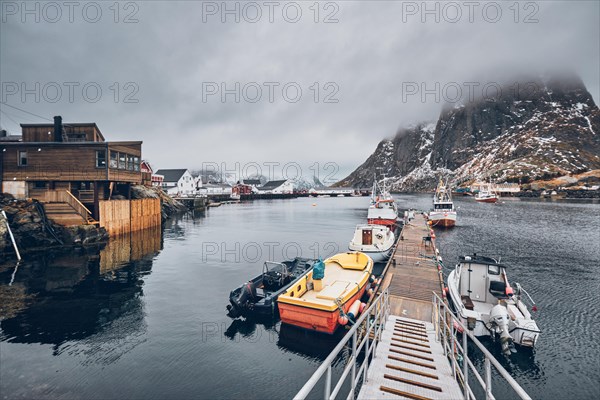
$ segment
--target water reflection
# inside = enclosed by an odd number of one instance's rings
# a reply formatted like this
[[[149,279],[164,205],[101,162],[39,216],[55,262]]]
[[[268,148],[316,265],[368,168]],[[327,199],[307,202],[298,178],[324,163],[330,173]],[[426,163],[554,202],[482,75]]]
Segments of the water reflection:
[[[30,255],[19,267],[12,285],[7,284],[12,280],[13,268],[0,268],[0,294],[3,306],[0,310],[0,339],[12,343],[32,343],[53,344],[55,354],[69,349],[61,349],[61,345],[72,340],[84,340],[81,344],[85,348],[85,339],[100,334],[108,327],[117,324],[123,329],[113,329],[122,339],[145,331],[142,296],[143,276],[151,272],[153,257],[160,251],[162,246],[160,229],[151,229],[112,239],[104,248],[97,247],[75,248],[67,252],[53,251]],[[103,345],[97,342],[96,347]]]

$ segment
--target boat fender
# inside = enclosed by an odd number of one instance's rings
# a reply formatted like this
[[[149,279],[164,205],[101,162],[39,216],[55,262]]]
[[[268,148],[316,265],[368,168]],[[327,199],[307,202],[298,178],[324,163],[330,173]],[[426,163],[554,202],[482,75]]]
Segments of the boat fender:
[[[350,307],[347,314],[349,319],[352,320],[356,320],[356,317],[359,315],[361,302],[360,300],[355,300],[353,304]]]
[[[348,324],[349,320],[347,316],[345,315],[340,315],[338,318],[338,322],[339,324],[344,326]]]
[[[359,314],[360,313],[362,314],[365,309],[367,305],[365,302],[361,302],[359,310]]]
[[[461,327],[455,319],[453,322],[453,324],[454,328],[460,333],[462,334],[464,331],[465,330]]]

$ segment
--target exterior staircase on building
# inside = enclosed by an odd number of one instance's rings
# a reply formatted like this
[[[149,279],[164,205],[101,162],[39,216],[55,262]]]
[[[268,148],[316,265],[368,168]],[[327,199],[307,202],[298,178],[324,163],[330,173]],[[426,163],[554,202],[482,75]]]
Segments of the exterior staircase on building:
[[[45,203],[44,207],[47,217],[56,223],[63,226],[73,226],[80,225],[88,223],[72,206],[65,202],[54,202],[52,203]]]
[[[68,226],[72,226],[88,224],[96,224],[98,223],[92,216],[90,211],[69,191],[57,191],[52,193],[52,199],[44,203],[44,209],[47,217],[59,225]]]

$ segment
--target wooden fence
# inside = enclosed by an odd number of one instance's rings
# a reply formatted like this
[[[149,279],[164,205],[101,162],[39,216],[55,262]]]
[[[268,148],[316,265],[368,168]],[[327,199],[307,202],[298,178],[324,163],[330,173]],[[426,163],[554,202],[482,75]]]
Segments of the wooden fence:
[[[99,202],[99,208],[100,226],[104,227],[108,232],[110,236],[116,236],[157,226],[161,227],[161,208],[159,199],[139,199],[137,200],[108,200]]]

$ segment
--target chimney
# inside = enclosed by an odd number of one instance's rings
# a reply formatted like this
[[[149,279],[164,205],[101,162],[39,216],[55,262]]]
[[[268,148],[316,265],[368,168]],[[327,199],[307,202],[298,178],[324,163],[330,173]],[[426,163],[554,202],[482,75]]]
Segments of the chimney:
[[[62,128],[63,130],[62,121],[62,117],[60,116],[54,116],[54,141],[58,142],[62,142]]]

